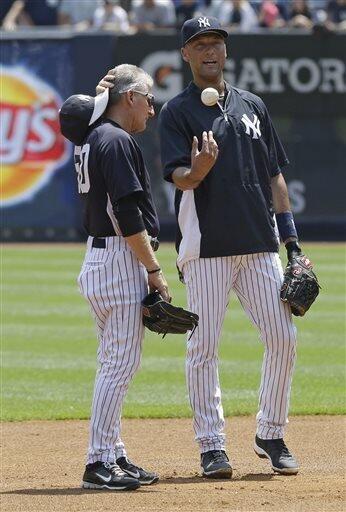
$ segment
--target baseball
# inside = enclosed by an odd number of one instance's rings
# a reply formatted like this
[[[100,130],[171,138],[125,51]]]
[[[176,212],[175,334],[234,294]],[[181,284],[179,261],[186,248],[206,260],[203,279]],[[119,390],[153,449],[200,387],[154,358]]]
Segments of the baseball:
[[[213,106],[217,103],[219,98],[219,94],[217,90],[215,88],[209,87],[203,90],[201,94],[201,100],[204,105],[209,106]]]

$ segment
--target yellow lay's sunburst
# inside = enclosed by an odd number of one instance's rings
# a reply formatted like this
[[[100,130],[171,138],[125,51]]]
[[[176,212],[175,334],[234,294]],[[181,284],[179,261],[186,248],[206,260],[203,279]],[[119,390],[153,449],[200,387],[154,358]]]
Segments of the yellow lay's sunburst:
[[[50,86],[24,68],[1,66],[0,108],[1,112],[1,132],[0,136],[1,172],[0,206],[9,206],[32,198],[35,193],[48,183],[54,171],[63,165],[69,157],[69,145],[59,131],[58,112],[62,102],[56,91]]]

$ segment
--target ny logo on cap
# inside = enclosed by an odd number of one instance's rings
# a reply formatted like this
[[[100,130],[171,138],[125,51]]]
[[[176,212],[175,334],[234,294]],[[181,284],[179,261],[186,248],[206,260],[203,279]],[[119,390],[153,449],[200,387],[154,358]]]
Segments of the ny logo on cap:
[[[200,29],[202,27],[208,27],[206,26],[210,27],[210,24],[208,18],[204,16],[205,17],[201,17],[197,20],[199,24]]]

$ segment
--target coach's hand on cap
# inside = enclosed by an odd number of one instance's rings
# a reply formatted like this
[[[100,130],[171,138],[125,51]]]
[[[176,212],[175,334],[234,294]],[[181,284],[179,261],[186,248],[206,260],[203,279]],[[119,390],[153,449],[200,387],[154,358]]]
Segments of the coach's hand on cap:
[[[213,132],[211,131],[208,132],[204,131],[202,135],[202,146],[200,152],[198,149],[198,140],[196,136],[194,136],[192,145],[191,158],[191,177],[199,181],[202,181],[210,171],[214,165],[218,156],[218,146],[213,136]]]
[[[114,84],[114,78],[115,78],[113,74],[111,74],[111,70],[109,70],[105,76],[101,79],[96,88],[96,93],[97,95],[102,93],[107,88],[113,88]]]
[[[156,291],[156,290],[160,293],[164,300],[171,302],[171,297],[168,289],[168,285],[166,280],[161,270],[162,269],[158,269],[158,272],[148,273],[148,284],[150,292]]]

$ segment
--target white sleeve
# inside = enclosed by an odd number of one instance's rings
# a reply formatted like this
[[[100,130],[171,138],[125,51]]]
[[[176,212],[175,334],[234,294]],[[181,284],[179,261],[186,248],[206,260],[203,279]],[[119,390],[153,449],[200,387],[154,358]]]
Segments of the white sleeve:
[[[126,32],[128,32],[129,28],[129,22],[127,13],[124,9],[120,8],[118,12],[119,18],[119,24],[121,31]]]
[[[93,26],[96,28],[101,28],[104,22],[104,9],[101,7],[100,7],[95,10],[93,18]]]
[[[174,5],[171,0],[167,1],[167,8],[166,6],[167,16],[166,14],[167,25],[175,25],[176,19],[176,17]]]
[[[231,14],[232,10],[232,4],[228,3],[223,3],[220,8],[218,15],[219,19],[221,25],[226,26],[230,25],[229,24]]]
[[[258,20],[255,12],[251,6],[247,5],[242,11],[241,29],[244,33],[250,31],[258,25]]]

